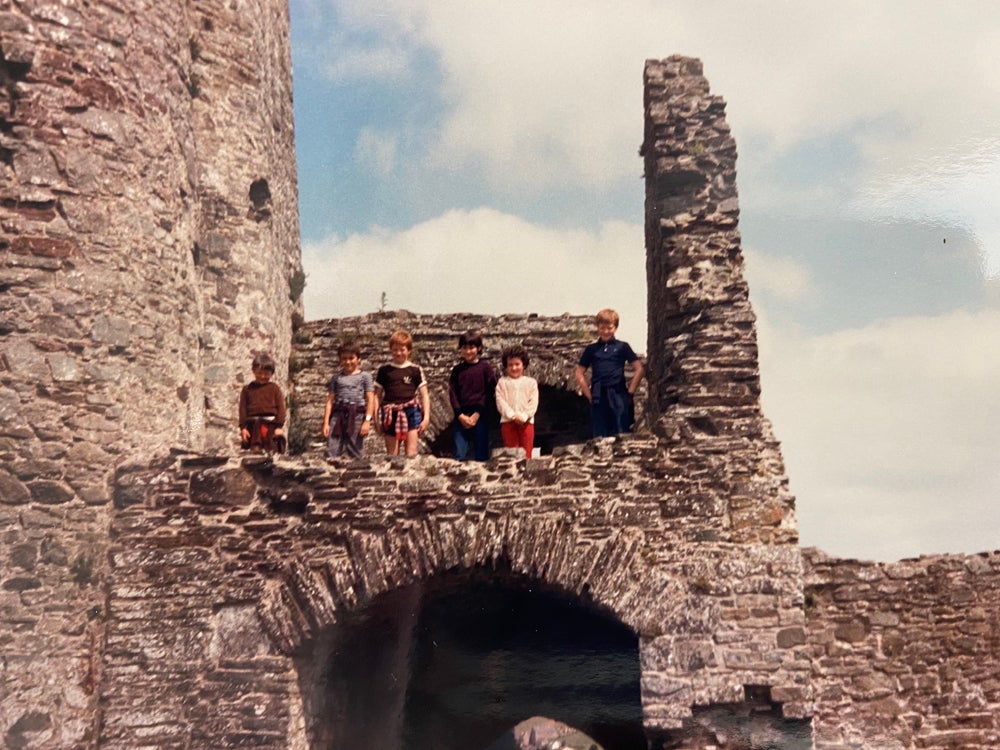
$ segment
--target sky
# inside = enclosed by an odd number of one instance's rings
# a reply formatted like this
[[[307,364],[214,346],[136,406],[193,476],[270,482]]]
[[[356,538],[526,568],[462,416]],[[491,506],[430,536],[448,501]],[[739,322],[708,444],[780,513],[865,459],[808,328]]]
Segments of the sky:
[[[969,553],[1000,549],[1000,94],[1000,16],[993,1],[881,0],[642,1],[291,0],[295,111],[306,316],[310,320],[371,313],[384,307],[419,312],[585,314],[611,306],[623,315],[619,336],[646,351],[642,162],[637,153],[643,136],[642,75],[644,60],[679,54],[700,58],[714,94],[722,95],[739,151],[737,174],[745,269],[757,322],[764,410],[780,441],[796,504],[801,543],[837,556],[885,561],[936,553]]]

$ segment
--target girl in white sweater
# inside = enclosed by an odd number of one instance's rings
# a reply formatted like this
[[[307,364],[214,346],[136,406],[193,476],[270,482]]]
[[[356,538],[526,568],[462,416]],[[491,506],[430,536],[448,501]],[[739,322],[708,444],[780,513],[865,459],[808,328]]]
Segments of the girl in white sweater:
[[[502,353],[502,363],[505,374],[499,381],[495,389],[496,404],[501,420],[501,433],[505,447],[523,447],[529,459],[532,455],[534,436],[534,416],[538,407],[538,384],[534,378],[523,374],[529,363],[528,353],[523,346],[516,345],[506,348]]]

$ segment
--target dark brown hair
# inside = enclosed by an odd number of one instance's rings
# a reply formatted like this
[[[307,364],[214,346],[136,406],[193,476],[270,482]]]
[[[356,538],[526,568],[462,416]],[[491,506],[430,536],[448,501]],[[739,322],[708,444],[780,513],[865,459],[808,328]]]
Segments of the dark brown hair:
[[[467,346],[475,346],[480,353],[481,353],[484,347],[482,335],[478,331],[470,330],[460,336],[458,342],[458,349]]]
[[[360,358],[361,354],[360,346],[355,341],[346,341],[341,343],[337,350],[338,358],[352,354]]]
[[[522,345],[513,345],[504,349],[501,354],[502,366],[506,370],[508,360],[513,358],[520,359],[525,369],[527,369],[529,362],[529,356],[527,350]]]
[[[272,356],[266,352],[261,352],[254,355],[251,366],[253,371],[260,370],[265,370],[273,373],[276,368],[276,363]]]

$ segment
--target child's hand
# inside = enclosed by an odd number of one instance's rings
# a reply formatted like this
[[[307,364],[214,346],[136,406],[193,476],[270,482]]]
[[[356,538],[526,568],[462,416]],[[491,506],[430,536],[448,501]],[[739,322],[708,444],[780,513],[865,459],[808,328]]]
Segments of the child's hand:
[[[282,427],[276,427],[274,431],[274,436],[281,436],[285,433],[284,432]]]
[[[246,428],[241,428],[240,435],[241,433],[241,439],[243,443],[249,443],[250,439],[250,431]]]
[[[361,425],[359,429],[359,435],[363,437],[368,435],[370,431],[370,427],[371,423],[368,421],[362,421]]]
[[[461,426],[468,429],[473,426],[473,424],[469,416],[464,414],[458,414],[458,420]]]

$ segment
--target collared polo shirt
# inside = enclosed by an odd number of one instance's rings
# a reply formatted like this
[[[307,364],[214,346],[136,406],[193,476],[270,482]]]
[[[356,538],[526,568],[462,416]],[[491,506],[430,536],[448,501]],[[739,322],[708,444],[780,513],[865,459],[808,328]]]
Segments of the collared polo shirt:
[[[624,369],[625,364],[636,361],[638,357],[628,343],[613,337],[606,342],[599,340],[587,346],[582,354],[578,363],[582,367],[591,369],[591,383],[592,391],[596,385],[604,388],[621,389],[626,388]]]

